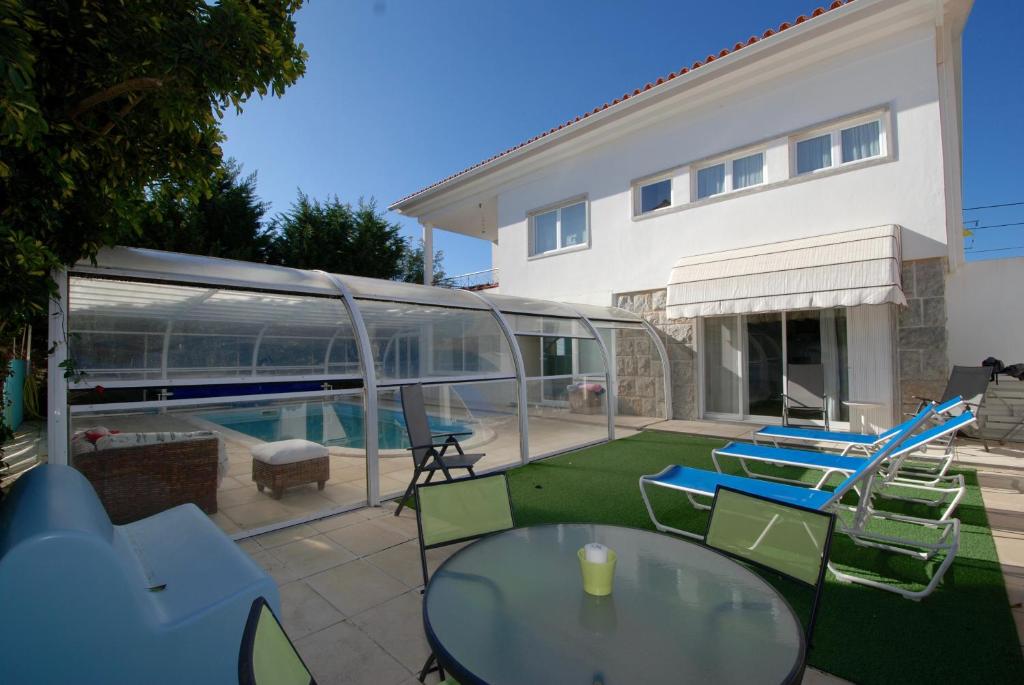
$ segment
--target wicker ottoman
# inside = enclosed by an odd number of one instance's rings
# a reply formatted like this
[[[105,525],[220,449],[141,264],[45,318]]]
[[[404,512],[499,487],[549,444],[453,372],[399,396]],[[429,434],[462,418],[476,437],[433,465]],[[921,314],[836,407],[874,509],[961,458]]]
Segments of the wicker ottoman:
[[[266,488],[270,488],[273,499],[280,499],[285,488],[315,482],[320,490],[324,489],[326,481],[330,478],[328,450],[325,446],[305,440],[293,439],[281,441],[265,443],[252,448],[252,478],[261,493]]]

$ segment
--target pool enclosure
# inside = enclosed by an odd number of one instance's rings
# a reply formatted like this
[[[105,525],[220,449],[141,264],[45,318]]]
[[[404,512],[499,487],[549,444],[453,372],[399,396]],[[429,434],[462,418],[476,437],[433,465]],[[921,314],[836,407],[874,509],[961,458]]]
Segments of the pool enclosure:
[[[671,405],[665,349],[653,329],[639,317],[618,308],[576,305],[140,249],[116,248],[101,252],[96,263],[82,262],[58,278],[61,292],[51,309],[49,459],[82,467],[102,496],[134,503],[159,500],[167,492],[203,493],[208,513],[227,532],[242,536],[399,496],[413,474],[399,395],[402,384],[424,383],[429,421],[437,432],[461,431],[466,451],[485,453],[479,471],[501,469],[614,438],[618,416],[665,418]],[[275,494],[253,484],[253,448],[288,439],[301,439],[327,447],[329,470]]]

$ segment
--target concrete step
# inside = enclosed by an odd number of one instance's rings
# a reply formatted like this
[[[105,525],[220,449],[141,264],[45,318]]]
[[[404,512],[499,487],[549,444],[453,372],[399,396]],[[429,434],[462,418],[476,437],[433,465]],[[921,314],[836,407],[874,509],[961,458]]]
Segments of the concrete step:
[[[1007,531],[1017,533],[1024,533],[1024,493],[1018,487],[1005,489],[983,486],[982,493],[990,526],[993,530]]]
[[[1000,491],[1005,491],[1019,493],[1024,493],[1024,471],[1014,471],[987,469],[977,469],[977,476],[979,484],[983,489],[990,489]]]

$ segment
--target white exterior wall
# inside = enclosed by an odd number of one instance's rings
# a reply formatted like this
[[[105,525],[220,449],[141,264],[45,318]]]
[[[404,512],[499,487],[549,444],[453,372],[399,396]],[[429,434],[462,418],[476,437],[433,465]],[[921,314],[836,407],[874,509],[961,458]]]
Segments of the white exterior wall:
[[[1024,318],[1021,314],[1020,297],[1024,290],[1024,258],[966,262],[946,280],[946,296],[949,362],[955,365],[976,366],[991,355],[1001,360],[1007,365],[1024,362]]]
[[[675,108],[675,113],[518,179],[498,191],[498,243],[493,252],[503,293],[597,304],[610,304],[612,293],[664,288],[674,261],[680,257],[895,222],[903,227],[903,259],[947,256],[945,207],[934,28],[922,26],[794,72],[764,78],[741,92],[690,110]],[[632,181],[674,167],[767,140],[766,182],[785,174],[788,133],[879,106],[889,106],[894,124],[887,137],[892,159],[817,178],[799,178],[757,192],[705,202],[670,213],[637,220],[632,219]],[[585,193],[590,201],[590,249],[528,259],[528,211]],[[690,193],[684,168],[673,187],[678,197]]]

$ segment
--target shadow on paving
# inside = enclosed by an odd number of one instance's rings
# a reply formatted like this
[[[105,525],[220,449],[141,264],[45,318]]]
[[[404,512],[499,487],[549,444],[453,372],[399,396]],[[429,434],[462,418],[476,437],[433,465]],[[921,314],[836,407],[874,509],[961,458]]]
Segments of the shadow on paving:
[[[857,683],[1024,682],[1024,664],[994,544],[974,471],[963,471],[969,489],[956,514],[961,520],[961,541],[958,556],[933,594],[918,603],[889,592],[839,582],[828,574],[809,660],[810,665]],[[654,530],[639,494],[638,479],[675,463],[713,470],[710,451],[725,441],[693,436],[646,431],[638,435],[517,468],[508,473],[518,526],[560,522],[606,523]],[[922,588],[931,569],[917,560],[855,545],[846,537],[837,533],[832,545],[832,561],[843,569],[908,587]],[[667,523],[685,530],[704,532],[708,514],[694,510],[680,492],[652,492],[652,506]],[[810,593],[768,573],[766,577],[789,599],[799,614],[806,616]],[[899,513],[928,516],[929,507],[879,500],[877,506]]]

